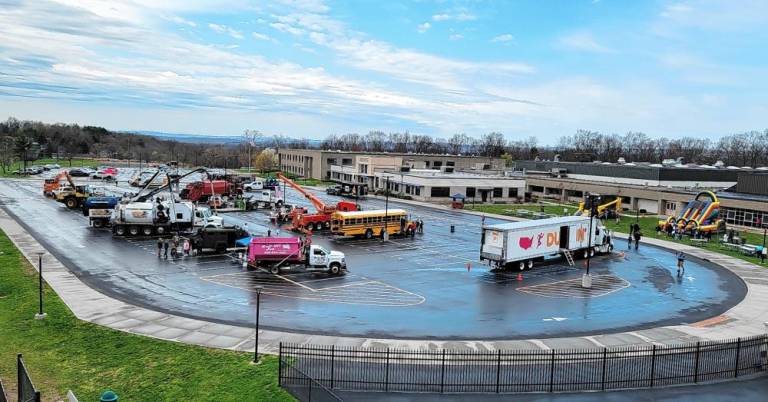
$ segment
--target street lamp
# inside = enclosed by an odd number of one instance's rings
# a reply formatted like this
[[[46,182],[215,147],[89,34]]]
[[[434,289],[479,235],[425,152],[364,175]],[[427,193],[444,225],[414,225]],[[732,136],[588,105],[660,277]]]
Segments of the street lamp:
[[[388,209],[389,187],[389,176],[386,176],[385,181],[385,211],[384,228],[384,232],[382,236],[382,240],[388,240],[388,232],[387,228],[388,220]]]
[[[260,295],[263,289],[262,285],[255,287],[256,295],[256,315],[255,334],[254,357],[253,363],[258,363],[259,360],[258,355],[259,333],[260,304]]]
[[[582,277],[582,288],[591,288],[592,284],[592,279],[590,273],[590,263],[592,252],[592,240],[594,235],[592,231],[593,229],[592,223],[596,214],[597,204],[601,198],[598,195],[588,194],[590,212],[589,215],[590,220],[589,222],[588,241],[588,245],[586,257],[586,273]]]
[[[38,320],[44,319],[47,315],[47,314],[43,312],[43,284],[42,261],[43,252],[38,253],[38,264],[39,282],[38,280],[39,288],[39,312],[35,315],[35,319]]]

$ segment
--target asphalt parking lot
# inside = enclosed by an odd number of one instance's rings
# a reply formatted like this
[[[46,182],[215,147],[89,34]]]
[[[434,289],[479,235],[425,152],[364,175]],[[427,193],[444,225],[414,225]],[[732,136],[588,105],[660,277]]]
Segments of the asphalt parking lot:
[[[516,272],[492,273],[479,261],[480,216],[402,204],[390,199],[390,208],[404,208],[425,221],[425,233],[413,239],[394,238],[390,240],[336,239],[316,234],[312,241],[346,253],[350,273],[340,277],[298,271],[274,275],[259,271],[246,271],[231,254],[198,256],[165,261],[156,258],[155,238],[113,238],[109,230],[89,228],[86,217],[42,196],[40,181],[0,180],[0,205],[30,230],[32,234],[90,286],[128,302],[176,314],[241,325],[253,324],[256,285],[262,287],[262,325],[273,328],[315,333],[404,338],[507,339],[541,338],[616,332],[665,325],[695,322],[721,314],[744,298],[747,289],[737,276],[704,261],[689,260],[684,278],[675,276],[675,254],[653,247],[595,258],[591,263],[596,285],[588,293],[578,286],[583,269],[555,261],[525,272],[520,281]],[[276,232],[265,211],[226,213],[225,222],[246,225],[254,233]],[[364,209],[384,208],[383,200],[371,199],[359,201]],[[308,204],[301,195],[289,189],[289,203]],[[321,195],[332,202],[339,198]],[[128,189],[119,182],[117,190]]]

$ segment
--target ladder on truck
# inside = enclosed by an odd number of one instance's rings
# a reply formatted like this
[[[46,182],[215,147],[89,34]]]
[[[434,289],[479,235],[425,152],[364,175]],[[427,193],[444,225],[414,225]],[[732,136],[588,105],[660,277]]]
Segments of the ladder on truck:
[[[561,249],[562,253],[564,256],[570,267],[571,266],[575,266],[575,262],[574,261],[573,256],[570,250],[565,249]]]

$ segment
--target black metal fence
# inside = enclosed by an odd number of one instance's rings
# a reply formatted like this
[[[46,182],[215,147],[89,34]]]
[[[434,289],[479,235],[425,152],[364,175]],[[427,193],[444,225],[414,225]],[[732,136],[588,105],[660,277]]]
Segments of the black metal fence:
[[[298,400],[304,402],[314,401],[319,402],[341,402],[342,400],[329,389],[307,375],[295,366],[290,365],[285,365],[284,370],[281,366],[281,373],[285,373],[287,377],[291,378],[291,382],[287,382],[281,385],[292,394]]]
[[[633,388],[642,388],[714,381],[763,372],[768,368],[768,335],[724,341],[710,341],[674,346],[653,346],[574,350],[422,351],[286,344],[280,344],[280,385],[289,388],[309,377],[330,389],[378,391],[464,393],[556,392],[565,391],[588,391]]]
[[[18,353],[17,358],[17,370],[18,376],[17,380],[18,402],[40,402],[41,398],[41,394],[35,387],[31,379],[24,363],[22,355]]]
[[[0,402],[6,402],[8,401],[4,386],[2,382],[2,379],[0,379]]]

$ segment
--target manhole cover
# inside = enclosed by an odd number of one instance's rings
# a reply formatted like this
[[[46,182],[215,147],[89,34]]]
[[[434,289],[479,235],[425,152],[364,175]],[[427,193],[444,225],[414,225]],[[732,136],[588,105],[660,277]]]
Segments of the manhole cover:
[[[611,274],[604,275],[596,275],[592,277],[592,288],[582,288],[582,279],[578,278],[523,287],[517,290],[538,296],[558,298],[587,298],[603,296],[612,293],[630,286],[629,282],[621,278]]]

